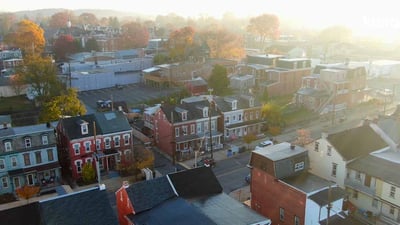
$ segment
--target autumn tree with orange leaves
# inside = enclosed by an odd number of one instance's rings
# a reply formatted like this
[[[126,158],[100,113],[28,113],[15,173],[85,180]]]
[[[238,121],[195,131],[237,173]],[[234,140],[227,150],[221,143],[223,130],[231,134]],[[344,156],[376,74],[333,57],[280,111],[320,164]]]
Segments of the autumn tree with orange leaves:
[[[190,49],[194,47],[194,40],[195,30],[191,27],[187,26],[180,29],[174,30],[176,31],[171,32],[168,40],[168,50],[170,58],[174,61],[183,61],[187,57],[187,53],[191,50]]]
[[[26,19],[19,22],[16,26],[15,32],[9,33],[5,38],[5,42],[10,45],[21,49],[24,54],[31,55],[39,55],[43,52],[45,44],[44,30],[37,24],[29,20]]]
[[[247,31],[255,36],[255,38],[260,39],[260,44],[262,49],[264,49],[266,40],[271,39],[276,40],[279,36],[279,30],[280,24],[279,19],[276,15],[270,14],[262,14],[262,15],[255,17],[251,18],[247,27]]]
[[[49,26],[52,28],[66,28],[67,26],[68,21],[71,21],[72,25],[76,23],[76,18],[73,14],[72,11],[64,10],[66,11],[59,12],[52,15],[49,21]]]
[[[16,192],[18,196],[19,197],[27,200],[27,203],[29,203],[29,199],[30,199],[38,194],[40,190],[40,187],[36,186],[30,186],[26,185],[20,188],[16,189]]]
[[[118,43],[118,49],[127,49],[142,48],[147,46],[149,39],[150,36],[148,31],[146,27],[141,24],[137,22],[130,22],[123,25],[122,26],[122,33],[117,43]]]

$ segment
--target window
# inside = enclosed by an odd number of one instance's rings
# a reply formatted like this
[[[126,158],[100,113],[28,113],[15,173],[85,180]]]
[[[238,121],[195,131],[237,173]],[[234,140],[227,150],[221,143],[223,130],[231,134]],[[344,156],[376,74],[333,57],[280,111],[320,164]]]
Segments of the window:
[[[294,172],[295,171],[296,172],[304,169],[304,162],[299,162],[295,164]]]
[[[182,129],[183,131],[183,135],[187,135],[188,133],[188,127],[187,126],[183,126]]]
[[[91,150],[91,142],[89,141],[85,142],[84,141],[85,151],[86,152],[90,152]]]
[[[190,130],[191,134],[194,134],[195,132],[195,125],[193,124],[190,125]]]
[[[77,173],[81,173],[82,171],[82,161],[81,160],[77,160],[76,162],[75,160],[76,169]]]
[[[78,143],[74,144],[73,143],[73,148],[75,152],[75,155],[79,155],[80,153],[80,144]]]
[[[104,138],[105,143],[105,147],[106,149],[110,149],[111,147],[111,138]]]
[[[203,110],[203,117],[208,117],[208,111],[209,111],[208,107],[204,107]]]
[[[260,112],[258,111],[256,111],[256,119],[259,119],[260,115]]]
[[[392,215],[394,215],[395,209],[392,205],[390,208],[389,214],[390,213]]]
[[[4,189],[8,188],[9,184],[8,186],[8,177],[2,177],[1,180],[2,186]]]
[[[378,200],[377,199],[373,199],[372,202],[372,206],[375,208],[379,207],[378,206]]]
[[[101,139],[96,139],[96,150],[100,150],[101,148]]]
[[[238,116],[238,120],[241,121],[242,121],[242,115],[240,113]]]
[[[25,143],[25,147],[27,148],[30,148],[31,146],[31,138],[26,138],[24,139]]]
[[[216,121],[214,120],[210,121],[212,122],[211,125],[211,130],[216,130]]]
[[[280,220],[283,221],[284,221],[284,209],[282,208],[279,209]]]
[[[299,225],[300,224],[300,220],[298,216],[294,216],[294,225]]]
[[[120,145],[120,136],[115,136],[114,139],[114,147],[119,147]]]
[[[130,143],[130,135],[124,135],[124,143],[125,145],[129,145]]]
[[[48,161],[53,161],[54,160],[54,156],[53,151],[52,149],[48,149],[47,151]]]
[[[4,143],[5,147],[5,151],[7,152],[12,151],[12,146],[10,141],[8,141]]]
[[[337,168],[338,164],[334,163],[332,163],[332,167],[331,176],[336,177],[337,173]]]
[[[175,130],[175,137],[179,137],[179,127],[176,127]]]
[[[30,158],[30,157],[29,153],[25,153],[24,155],[23,153],[24,161],[25,166],[31,165]]]
[[[396,187],[395,186],[391,186],[390,190],[390,194],[388,195],[392,198],[395,198]]]
[[[356,173],[355,177],[357,180],[361,181],[361,173],[358,171],[356,171]]]
[[[47,135],[43,135],[42,138],[42,144],[44,145],[48,145],[48,136]]]
[[[13,180],[15,189],[22,187],[21,186],[19,177],[14,177]]]
[[[319,143],[320,142],[316,141],[314,147],[314,151],[318,152],[319,150]]]
[[[26,177],[26,181],[29,186],[35,185],[34,184],[34,175],[32,174],[28,174]]]
[[[232,101],[232,110],[236,110],[237,108],[237,100],[233,100],[235,101]]]
[[[17,167],[18,163],[17,165],[17,157],[13,156],[15,157],[11,157],[11,163],[12,167]]]
[[[35,151],[35,157],[37,165],[38,164],[42,163],[41,151],[37,151],[36,153]]]
[[[187,119],[187,112],[182,112],[182,121],[186,121]]]
[[[86,163],[91,164],[92,164],[92,158],[90,157],[91,158],[86,158],[85,162],[86,160]]]
[[[327,155],[330,156],[331,156],[332,152],[332,146],[328,145],[327,148]]]
[[[81,130],[82,134],[88,134],[88,123],[87,122],[82,124],[81,125]]]
[[[358,191],[354,190],[353,191],[352,197],[355,199],[359,198],[358,197]]]
[[[4,159],[0,159],[0,170],[4,170],[5,168],[5,160]]]

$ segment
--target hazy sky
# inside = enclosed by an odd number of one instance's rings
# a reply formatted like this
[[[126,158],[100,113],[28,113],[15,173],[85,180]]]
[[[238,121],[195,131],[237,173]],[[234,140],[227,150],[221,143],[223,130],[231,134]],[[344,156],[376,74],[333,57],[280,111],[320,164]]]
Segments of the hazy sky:
[[[307,26],[319,28],[337,24],[345,25],[358,33],[368,34],[379,33],[383,36],[389,37],[400,34],[400,16],[396,1],[392,0],[367,1],[341,0],[330,1],[318,0],[247,0],[238,1],[232,0],[119,0],[64,0],[59,1],[51,0],[36,0],[32,1],[24,0],[9,0],[2,3],[1,11],[16,11],[49,8],[84,9],[110,9],[136,12],[151,15],[164,15],[171,12],[187,17],[196,17],[200,15],[206,15],[220,18],[225,12],[233,12],[237,17],[254,16],[264,13],[271,13],[303,23]]]

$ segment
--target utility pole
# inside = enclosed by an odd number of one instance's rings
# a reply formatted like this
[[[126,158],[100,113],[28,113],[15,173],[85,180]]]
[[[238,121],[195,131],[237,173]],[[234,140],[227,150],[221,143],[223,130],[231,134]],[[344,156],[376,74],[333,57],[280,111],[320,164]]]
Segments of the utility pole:
[[[172,137],[171,143],[172,149],[172,162],[175,167],[176,163],[176,137],[174,124],[173,111],[171,111],[171,121]]]
[[[213,152],[212,137],[211,120],[211,114],[212,110],[211,112],[212,102],[212,93],[213,89],[208,89],[209,93],[210,91],[209,107],[208,115],[209,117],[209,133],[210,143],[209,141],[210,147],[210,156],[212,160],[213,158]]]

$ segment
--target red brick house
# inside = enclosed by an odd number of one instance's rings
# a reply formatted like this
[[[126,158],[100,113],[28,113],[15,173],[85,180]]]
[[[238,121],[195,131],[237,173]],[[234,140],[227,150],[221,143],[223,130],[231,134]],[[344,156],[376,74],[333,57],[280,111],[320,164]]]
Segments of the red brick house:
[[[194,156],[194,151],[201,150],[210,151],[210,131],[211,129],[212,143],[213,150],[222,149],[223,146],[221,142],[222,133],[218,132],[218,119],[220,116],[217,110],[210,109],[210,104],[208,100],[179,104],[177,105],[162,105],[154,114],[154,137],[155,145],[162,151],[173,157],[175,156],[177,160],[187,157]]]
[[[345,192],[331,182],[318,177],[307,172],[309,166],[308,153],[304,148],[285,142],[259,149],[252,152],[250,161],[251,173],[251,208],[264,216],[270,218],[273,224],[293,224],[320,225],[320,221],[326,219],[328,215],[333,216],[342,210],[343,199]],[[332,207],[328,214],[328,189],[330,193],[330,202]],[[336,187],[331,189],[331,185]]]
[[[117,164],[126,162],[131,160],[131,156],[133,143],[132,134],[132,129],[127,119],[123,113],[119,111],[112,111],[108,112],[100,112],[79,116],[60,119],[57,128],[60,162],[64,175],[69,174],[74,179],[80,178],[83,166],[87,163],[95,165],[95,158],[99,163],[100,170],[107,172],[116,169]]]
[[[188,80],[187,82],[186,80],[184,85],[191,95],[199,95],[204,94],[208,92],[208,84],[203,78],[199,77]]]

